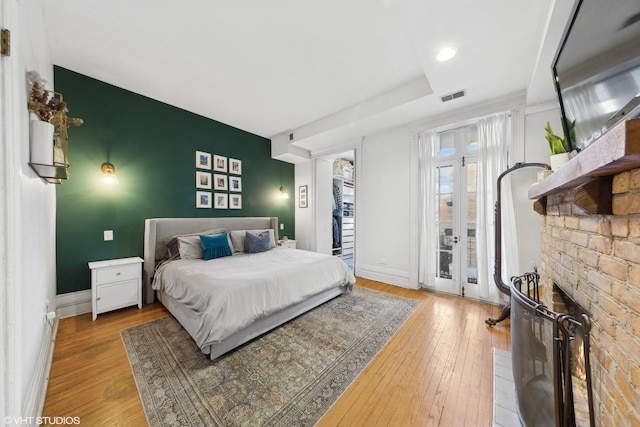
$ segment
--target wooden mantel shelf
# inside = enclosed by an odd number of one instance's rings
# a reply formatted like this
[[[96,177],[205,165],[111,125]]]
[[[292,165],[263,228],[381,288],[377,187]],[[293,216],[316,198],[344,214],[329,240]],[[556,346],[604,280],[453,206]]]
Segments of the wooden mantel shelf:
[[[640,168],[640,118],[623,121],[603,136],[594,142],[563,166],[545,179],[530,188],[528,194],[529,199],[540,199],[551,194],[578,187],[598,177],[615,175],[631,169]]]

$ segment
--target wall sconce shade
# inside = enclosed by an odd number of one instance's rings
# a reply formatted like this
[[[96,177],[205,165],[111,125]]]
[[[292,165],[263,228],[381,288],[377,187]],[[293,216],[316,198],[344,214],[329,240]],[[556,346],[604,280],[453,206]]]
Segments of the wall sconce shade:
[[[282,186],[281,185],[279,192],[280,190],[280,197],[283,199],[288,199],[289,197],[287,190]]]
[[[101,170],[103,174],[103,182],[107,184],[118,184],[118,179],[115,173],[115,166],[108,162],[106,162],[101,165]]]

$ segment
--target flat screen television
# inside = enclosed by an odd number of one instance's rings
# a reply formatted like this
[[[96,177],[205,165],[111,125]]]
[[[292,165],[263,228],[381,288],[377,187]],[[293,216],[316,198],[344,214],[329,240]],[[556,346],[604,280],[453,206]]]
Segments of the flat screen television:
[[[564,133],[570,139],[569,125],[575,120],[575,140],[570,140],[571,145],[582,150],[621,121],[640,116],[640,0],[579,0],[574,8],[552,67],[553,75],[560,104]]]

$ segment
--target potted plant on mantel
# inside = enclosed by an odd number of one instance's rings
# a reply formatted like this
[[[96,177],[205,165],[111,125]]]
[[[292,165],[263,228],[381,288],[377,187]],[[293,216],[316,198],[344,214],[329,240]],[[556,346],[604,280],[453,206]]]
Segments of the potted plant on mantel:
[[[62,94],[45,89],[45,82],[36,71],[31,71],[26,74],[30,90],[28,96],[28,108],[31,113],[30,130],[31,145],[30,150],[30,166],[42,177],[53,183],[58,183],[67,178],[68,158],[68,137],[67,130],[70,125],[79,126],[83,123],[83,119],[67,117],[68,108],[61,95]]]
[[[575,121],[569,122],[570,142],[565,136],[561,137],[554,134],[549,122],[548,121],[545,128],[546,134],[546,138],[551,152],[550,163],[553,171],[557,170],[571,159],[572,153],[576,150],[575,143]]]

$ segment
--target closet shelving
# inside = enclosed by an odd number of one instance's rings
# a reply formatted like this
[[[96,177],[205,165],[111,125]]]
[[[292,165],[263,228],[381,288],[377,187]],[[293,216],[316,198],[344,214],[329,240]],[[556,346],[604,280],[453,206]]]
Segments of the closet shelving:
[[[352,178],[353,174],[352,166],[346,164],[341,169],[334,166],[333,187],[334,198],[333,221],[333,255],[341,257],[349,266],[353,268],[354,249],[354,238],[355,198],[355,184]]]

